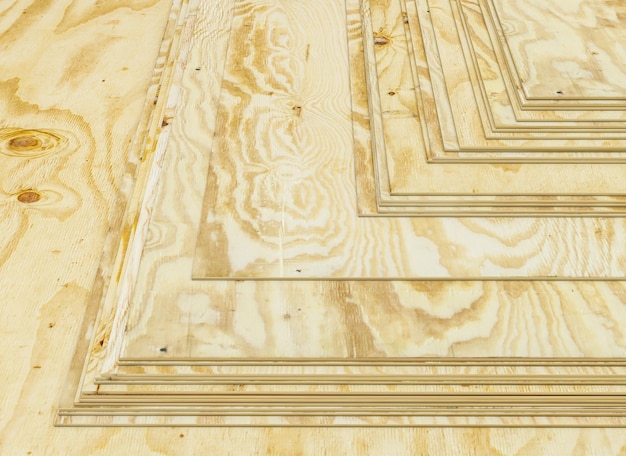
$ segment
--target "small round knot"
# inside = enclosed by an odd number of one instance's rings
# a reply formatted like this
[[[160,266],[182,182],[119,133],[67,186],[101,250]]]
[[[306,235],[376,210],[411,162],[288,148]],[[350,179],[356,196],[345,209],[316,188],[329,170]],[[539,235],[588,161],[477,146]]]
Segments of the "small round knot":
[[[21,193],[17,196],[18,201],[19,201],[25,204],[29,204],[37,202],[41,199],[41,194],[35,191],[31,190],[28,190]]]
[[[50,155],[76,147],[76,142],[70,133],[56,130],[42,130],[11,128],[0,128],[0,153],[6,155],[13,157],[26,158],[38,158]]]

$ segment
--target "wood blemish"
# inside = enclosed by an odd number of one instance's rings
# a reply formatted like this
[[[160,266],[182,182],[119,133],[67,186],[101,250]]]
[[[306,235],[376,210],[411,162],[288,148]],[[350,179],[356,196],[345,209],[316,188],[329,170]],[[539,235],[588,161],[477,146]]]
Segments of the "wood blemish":
[[[43,130],[12,128],[0,128],[0,153],[13,157],[32,158],[38,158],[62,151],[66,151],[77,146],[73,140],[71,133],[58,130]]]
[[[17,200],[25,204],[31,204],[40,201],[41,197],[42,196],[38,193],[34,191],[30,190],[18,194]]]
[[[9,141],[9,147],[15,149],[30,149],[42,146],[41,145],[41,141],[33,136],[25,135],[27,136],[22,136],[14,138]]]
[[[389,45],[391,41],[390,37],[385,36],[381,35],[376,35],[374,38],[374,44],[381,47]]]

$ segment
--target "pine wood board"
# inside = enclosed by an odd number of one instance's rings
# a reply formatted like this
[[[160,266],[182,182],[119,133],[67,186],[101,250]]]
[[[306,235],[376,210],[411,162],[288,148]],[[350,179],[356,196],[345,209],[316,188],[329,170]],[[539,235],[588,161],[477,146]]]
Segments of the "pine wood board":
[[[487,158],[499,157],[494,151],[505,150],[501,160],[512,157],[521,160],[563,160],[572,162],[589,160],[595,156],[598,160],[619,159],[619,151],[623,151],[623,141],[607,139],[594,139],[603,135],[579,132],[575,135],[589,139],[567,139],[560,133],[555,140],[550,133],[532,132],[503,133],[485,132],[482,119],[489,116],[483,112],[490,109],[484,106],[480,95],[476,96],[473,85],[478,85],[477,75],[471,75],[472,65],[465,61],[450,2],[429,1],[417,7],[422,38],[411,32],[417,66],[422,65],[420,54],[424,50],[433,91],[423,98],[434,98],[444,146],[443,150],[431,148],[430,156],[432,160],[446,158],[467,158],[480,157],[483,152],[492,152]],[[418,86],[428,90],[429,83]],[[519,139],[505,139],[511,136]],[[414,20],[408,17],[409,22]]]
[[[519,82],[512,73],[507,56],[504,34],[494,11],[493,2],[483,1],[456,1],[452,3],[454,13],[458,9],[465,14],[458,14],[455,19],[461,40],[465,47],[463,52],[466,60],[470,57],[474,62],[474,66],[482,69],[481,74],[490,87],[487,92],[485,84],[481,84],[481,89],[490,95],[486,99],[492,98],[491,104],[501,104],[505,99],[514,111],[516,120],[529,121],[537,118],[562,122],[561,128],[589,121],[595,119],[604,121],[593,123],[594,128],[609,128],[612,121],[617,128],[624,109],[623,102],[619,100],[603,100],[603,106],[597,106],[597,101],[578,98],[573,105],[571,100],[556,100],[550,105],[550,100],[530,101],[518,96]]]
[[[29,27],[12,27],[13,33],[24,33],[24,39],[11,39],[7,48],[21,58],[9,60],[1,74],[20,74],[20,98],[36,104],[44,96],[55,96],[63,102],[54,102],[88,120],[97,133],[92,161],[110,170],[114,177],[94,180],[93,197],[87,198],[88,189],[80,189],[83,200],[79,214],[58,218],[50,216],[62,207],[47,206],[46,217],[24,211],[30,218],[16,231],[0,230],[3,245],[11,245],[0,273],[3,304],[0,308],[3,345],[9,348],[0,359],[2,412],[0,424],[0,454],[60,454],[69,455],[126,454],[192,455],[202,451],[211,454],[272,454],[279,455],[332,453],[397,454],[452,454],[460,449],[469,454],[619,454],[626,446],[622,429],[559,429],[445,428],[407,429],[257,428],[111,427],[112,420],[90,421],[91,428],[53,428],[60,390],[64,389],[68,367],[76,363],[79,371],[84,357],[72,358],[77,339],[82,348],[89,338],[92,313],[98,308],[98,294],[108,287],[109,276],[116,268],[113,259],[120,236],[120,219],[132,188],[130,179],[114,187],[104,183],[125,181],[120,175],[131,175],[144,150],[141,141],[128,148],[124,140],[132,138],[149,85],[153,99],[158,93],[158,82],[151,79],[149,66],[153,65],[170,3],[166,2],[50,2],[14,1],[0,5],[3,30],[10,30],[11,21],[19,19]],[[100,60],[112,69],[104,77],[110,84],[91,84],[90,78],[101,81],[103,74],[95,66],[80,69],[81,78],[55,78],[51,71],[33,71],[34,56],[49,56],[66,61],[77,48],[77,43],[102,49]],[[87,149],[80,149],[75,160],[64,160],[64,170],[72,174],[73,186],[90,174],[80,164]],[[55,23],[67,15],[73,25],[62,34],[51,34]],[[115,29],[118,47],[108,47],[112,25],[109,20],[119,21]],[[117,105],[120,86],[138,98],[129,104],[130,96]],[[83,330],[79,325],[88,302],[96,305],[89,312]],[[102,121],[97,106],[108,106],[105,117],[110,123]],[[72,236],[88,228],[89,237]],[[46,129],[41,123],[33,122],[36,131]],[[39,77],[45,74],[47,85],[40,84]],[[130,68],[120,72],[113,63]],[[99,253],[105,251],[98,272]],[[95,230],[101,224],[112,229]],[[82,238],[80,250],[73,245]],[[66,39],[72,46],[60,46]],[[87,227],[85,220],[95,221]],[[142,420],[125,420],[141,424]],[[146,160],[152,151],[148,146]]]
[[[505,46],[509,68],[515,75],[520,98],[527,100],[556,100],[562,104],[566,100],[594,99],[599,106],[604,102],[610,106],[621,100],[622,107],[626,98],[626,86],[619,82],[626,80],[626,71],[619,53],[623,51],[625,11],[623,4],[594,0],[565,4],[556,4],[552,9],[539,2],[512,3],[499,0],[488,0],[492,10],[492,17],[499,26]]]
[[[241,67],[242,56],[231,54],[226,61],[225,80],[217,113],[217,134],[213,149],[228,152],[210,155],[209,173],[193,273],[196,279],[278,278],[305,279],[321,278],[334,279],[473,278],[609,277],[613,275],[604,259],[619,257],[619,243],[606,247],[607,257],[597,256],[599,265],[586,264],[583,269],[575,265],[575,272],[555,271],[553,261],[547,258],[548,252],[561,250],[564,233],[569,231],[576,237],[598,221],[572,220],[530,220],[525,222],[532,232],[560,232],[560,238],[541,235],[542,250],[537,251],[538,258],[515,270],[500,269],[489,274],[483,267],[485,255],[493,257],[498,248],[490,244],[489,253],[475,249],[478,267],[468,267],[460,257],[453,276],[439,268],[436,245],[447,245],[452,239],[462,247],[476,245],[475,234],[450,220],[451,233],[440,241],[423,229],[424,221],[409,219],[357,218],[354,200],[353,154],[348,111],[348,84],[345,67],[326,73],[328,80],[318,78],[315,65],[311,64],[289,83],[296,87],[308,78],[315,77],[321,87],[328,87],[324,100],[315,99],[315,106],[335,105],[336,113],[327,120],[315,111],[307,118],[306,111],[293,115],[288,99],[300,96],[286,92],[273,101],[265,94],[269,91],[278,94],[284,89],[242,85],[250,70],[263,75],[272,70],[263,66],[268,60],[260,60],[260,68]],[[298,43],[295,47],[303,52],[341,52],[334,43],[346,39],[338,36],[306,45]],[[483,228],[499,239],[507,238],[507,223],[511,226],[518,222],[486,222]],[[250,42],[247,29],[242,29],[243,18],[233,25],[234,43]],[[186,104],[189,113],[182,113],[190,130],[194,121],[189,117],[199,114],[195,105]],[[258,115],[255,107],[259,103],[268,103],[264,109],[275,113],[276,119]],[[383,242],[389,255],[373,254],[378,242]],[[264,132],[263,143],[249,142],[247,138],[257,137],[260,131]],[[542,272],[526,268],[531,263],[547,269]],[[347,62],[346,54],[338,54],[334,62]],[[602,248],[590,244],[589,252],[601,252]],[[257,22],[264,23],[265,18],[255,11]],[[494,183],[477,173],[474,179]],[[315,129],[326,133],[315,136],[310,133]],[[588,180],[596,176],[587,170]],[[601,221],[609,225],[620,221]],[[623,273],[616,268],[615,278]],[[271,150],[266,146],[272,137]],[[238,93],[247,90],[245,98]],[[617,176],[622,177],[616,170],[610,169]],[[291,21],[304,20],[295,16]],[[503,251],[511,252],[508,244]],[[181,130],[181,135],[192,135]],[[281,79],[278,85],[287,84]]]
[[[597,452],[606,455],[620,454],[625,444],[622,429],[484,429],[411,429],[401,428],[391,429],[273,428],[155,428],[94,427],[82,429],[47,429],[26,437],[19,430],[2,446],[7,452],[22,453],[60,453],[70,455],[93,454],[114,454],[129,451],[139,454],[192,455],[202,452],[226,455],[237,455],[243,453],[284,456],[295,454],[340,453],[384,454],[388,452],[398,455],[413,455],[417,452],[428,454],[453,454],[461,449],[468,454],[479,454],[530,455],[534,454],[557,455],[571,455]]]
[[[390,65],[386,62],[390,71],[380,71],[376,65],[372,45],[364,47],[359,22],[349,27],[353,122],[355,149],[356,182],[359,214],[370,216],[407,216],[466,215],[487,216],[496,214],[525,216],[547,214],[555,216],[572,215],[620,215],[623,198],[613,197],[547,194],[544,187],[535,197],[524,192],[520,195],[497,193],[490,195],[480,195],[481,186],[492,183],[494,178],[500,176],[502,185],[508,193],[515,180],[511,178],[523,167],[507,165],[483,166],[472,165],[469,169],[478,169],[490,177],[486,180],[474,181],[470,189],[466,187],[465,194],[456,194],[441,191],[467,181],[467,174],[457,173],[450,178],[454,168],[441,164],[431,168],[426,160],[419,161],[419,173],[413,172],[415,164],[413,150],[422,146],[423,138],[415,137],[404,140],[408,134],[419,135],[419,126],[411,119],[406,119],[414,125],[402,125],[394,130],[390,141],[385,143],[383,136],[385,132],[380,97],[390,89],[395,93],[391,100],[411,100],[412,96],[402,98],[397,96],[404,91],[402,84],[408,84],[405,91],[413,93],[414,87],[412,79],[401,78],[401,82],[395,79],[399,73],[406,74],[408,63]],[[413,184],[422,183],[423,176],[440,175],[438,185],[415,191],[416,195],[392,195],[385,151],[387,147],[396,153],[402,163],[407,163],[410,169],[401,166],[397,173]],[[398,18],[397,2],[377,3],[374,9],[375,28],[391,30]],[[364,2],[364,17],[363,32],[366,44],[374,41],[369,4]],[[378,74],[392,79],[381,84],[374,76]],[[363,51],[369,51],[367,69],[363,57]],[[387,109],[401,111],[402,105],[393,107],[388,104]],[[380,87],[380,90],[367,90],[367,87]],[[547,169],[553,172],[559,168],[555,166]],[[439,169],[445,172],[436,174]]]
[[[380,119],[381,103],[380,94],[386,90],[367,90],[369,80],[371,87],[379,83],[370,77],[377,74],[394,77],[400,72],[406,74],[409,64],[388,66],[389,71],[381,72],[371,68],[374,59],[369,59],[370,68],[366,73],[362,32],[371,43],[373,37],[369,4],[364,4],[363,28],[360,17],[348,23],[350,58],[354,144],[358,213],[362,216],[443,216],[458,215],[492,216],[497,213],[503,216],[531,216],[543,213],[552,216],[581,215],[620,215],[620,197],[609,197],[573,195],[562,196],[542,194],[536,196],[503,194],[495,195],[479,195],[477,186],[465,195],[445,193],[440,190],[449,188],[449,184],[466,178],[462,176],[451,179],[441,177],[437,193],[420,193],[418,199],[414,196],[391,194],[385,153],[380,152],[377,157],[374,152],[384,150],[386,146],[381,139],[382,125],[373,121]],[[392,28],[388,24],[394,24],[397,16],[388,13],[398,4],[393,2],[377,3],[375,10],[376,28]],[[386,100],[388,110],[401,110],[403,105],[391,105],[401,98],[405,103],[413,97],[399,97],[401,84],[397,81],[388,83],[396,95]],[[491,167],[491,172],[500,172],[504,175],[516,172],[519,168],[515,166],[496,165]],[[404,162],[413,165],[411,151],[420,140],[406,145]],[[413,179],[420,179],[420,174],[403,171],[404,176],[410,174]],[[428,164],[422,161],[420,171],[425,174]],[[396,145],[402,136],[396,135],[390,145]],[[448,175],[453,171],[445,165],[438,165],[444,168]],[[406,90],[411,92],[414,86],[410,84]],[[490,167],[480,167],[488,171]],[[405,134],[407,130],[398,130]],[[398,45],[399,39],[393,42]]]
[[[527,110],[516,95],[516,86],[507,66],[498,32],[491,27],[492,20],[489,16],[489,7],[483,2],[457,0],[450,5],[470,76],[477,79],[477,83],[472,82],[479,109],[486,111],[487,117],[482,123],[494,131],[509,131],[514,127],[531,131],[530,126],[543,131],[576,133],[571,131],[594,131],[601,136],[603,131],[612,131],[614,135],[624,128],[624,124],[618,120],[623,114],[623,109],[619,110],[617,106],[607,111],[589,106],[588,100],[580,99],[577,106],[573,105],[567,110],[548,109],[550,108]],[[486,129],[487,138],[490,131]],[[482,105],[489,106],[486,110]]]
[[[480,2],[481,7],[494,48],[504,71],[505,79],[509,84],[508,88],[512,99],[524,111],[539,110],[571,110],[575,111],[583,108],[592,110],[601,108],[607,111],[616,110],[621,111],[625,107],[620,99],[602,99],[601,106],[597,105],[597,100],[578,97],[574,100],[563,98],[563,94],[556,90],[554,94],[555,98],[541,100],[527,99],[520,88],[519,80],[514,76],[515,66],[507,45],[503,26],[499,20],[499,16],[492,1]]]
[[[455,201],[475,200],[475,205],[502,197],[502,189],[515,194],[517,189],[522,195],[537,194],[538,206],[544,203],[560,205],[560,201],[576,200],[578,195],[575,188],[561,188],[561,196],[550,191],[549,182],[582,183],[582,181],[570,180],[572,170],[580,166],[579,170],[589,174],[595,165],[551,164],[541,165],[542,173],[521,173],[533,169],[534,164],[498,165],[483,165],[473,164],[455,168],[458,175],[454,176],[454,166],[442,164],[431,167],[422,155],[414,152],[427,144],[420,135],[418,120],[413,117],[382,118],[386,123],[387,129],[378,121],[380,106],[376,104],[377,90],[371,90],[369,94],[374,144],[375,164],[378,168],[379,190],[379,205],[417,206],[424,201],[431,205],[438,200],[454,204],[455,194],[462,197]],[[578,189],[586,189],[588,196],[582,198],[586,205],[597,204],[596,199],[613,200],[612,205],[619,199],[613,196],[601,198],[594,194],[594,184],[588,181]],[[614,181],[616,185],[621,179],[618,167],[598,164],[603,170],[594,181],[597,185],[606,173],[615,173]],[[442,145],[436,145],[440,138],[432,123],[425,122],[430,131],[429,142],[442,150]],[[418,214],[428,215],[428,210],[400,207],[394,214]],[[523,205],[523,198],[511,198],[509,205]],[[469,180],[479,169],[483,179]],[[530,190],[521,188],[520,184],[529,185],[540,185]],[[419,31],[419,22],[410,23],[413,31]],[[375,69],[370,67],[367,73],[370,78],[375,77]],[[429,194],[427,199],[422,195],[439,191],[443,195]],[[422,76],[420,83],[427,84],[429,79]],[[592,172],[585,177],[578,175],[584,180],[596,174]],[[411,21],[417,18],[413,13],[407,17]],[[375,83],[370,79],[368,85],[376,87]],[[430,180],[432,175],[439,175],[438,179]],[[465,195],[457,192],[462,190],[465,185]],[[374,59],[370,48],[370,63]],[[385,142],[383,135],[391,140]],[[388,176],[389,184],[384,183]],[[387,154],[377,152],[386,150]],[[502,185],[499,190],[494,187]],[[366,31],[372,29],[365,26]]]
[[[623,295],[622,284],[578,283],[573,297],[571,284],[524,282],[513,284],[493,282],[461,283],[409,283],[271,282],[191,281],[189,275],[202,196],[202,171],[209,162],[204,147],[193,147],[193,141],[177,142],[176,130],[184,127],[181,115],[194,86],[212,87],[202,95],[214,100],[214,74],[201,72],[199,62],[219,62],[206,52],[220,52],[223,35],[203,29],[209,24],[228,24],[226,9],[209,14],[209,10],[193,15],[198,25],[206,13],[207,21],[193,34],[217,44],[213,47],[202,46],[203,41],[189,51],[190,60],[178,59],[187,66],[180,86],[174,81],[172,93],[182,93],[176,113],[167,114],[169,135],[161,135],[160,140],[169,142],[162,159],[156,153],[150,168],[157,166],[164,177],[153,190],[148,183],[134,203],[141,206],[146,194],[155,196],[150,219],[132,221],[136,234],[130,236],[127,252],[140,255],[139,268],[134,270],[135,261],[126,260],[118,280],[112,281],[92,337],[91,351],[75,405],[61,410],[60,424],[83,425],[331,425],[335,426],[410,425],[504,425],[539,426],[575,424],[579,426],[621,425],[620,411],[602,406],[602,392],[619,391],[622,386],[617,380],[624,363],[619,357],[597,358],[602,348],[615,346],[611,342],[587,347],[593,358],[553,358],[537,359],[504,357],[498,361],[454,356],[387,358],[360,357],[373,343],[358,344],[356,339],[347,345],[342,358],[304,358],[295,351],[310,347],[306,341],[295,348],[291,358],[267,358],[263,364],[260,350],[245,357],[217,357],[206,348],[219,348],[219,343],[198,344],[194,352],[183,344],[170,343],[165,337],[195,342],[194,338],[218,333],[202,326],[211,315],[204,311],[206,301],[230,303],[229,312],[236,302],[262,309],[268,301],[278,308],[282,298],[288,304],[301,296],[321,296],[355,307],[378,292],[385,303],[390,299],[390,286],[403,288],[409,302],[423,302],[424,310],[438,314],[437,308],[448,308],[451,293],[471,306],[486,300],[497,305],[516,287],[521,303],[534,294],[556,296],[569,309],[594,303],[599,292],[619,316]],[[501,417],[477,416],[494,414],[487,395],[480,400],[487,406],[481,410],[470,394],[463,396],[464,405],[477,415],[433,418],[447,400],[459,400],[457,382],[470,371],[485,372],[483,391],[497,391],[505,400],[501,407],[516,407],[517,418],[503,408]],[[448,377],[449,387],[430,386],[446,394],[430,398],[437,404],[431,408],[409,404],[394,408],[405,417],[392,418],[390,407],[379,408],[375,394],[403,389],[416,400],[430,380],[415,375],[432,373],[429,364],[437,364]],[[569,418],[547,405],[538,412],[530,390],[546,392],[554,399],[556,390],[570,393]],[[564,373],[572,383],[591,386],[580,395],[576,388],[542,385],[558,378],[562,386]],[[505,379],[515,385],[521,376],[535,386],[490,386],[489,378]],[[214,371],[228,372],[232,375],[221,383],[209,381],[199,384],[197,376],[205,371],[205,378],[214,379]],[[321,375],[320,384],[306,386],[307,363]],[[268,314],[267,325],[280,337],[286,333]],[[284,348],[279,342],[268,346],[266,356]],[[211,119],[211,103],[201,104],[207,112],[203,119]],[[574,346],[557,342],[557,346],[571,354]],[[396,385],[407,380],[407,374],[417,388]],[[535,302],[541,307],[552,300],[539,296]],[[590,321],[589,312],[583,310],[580,325]],[[369,394],[366,402],[355,398],[358,391]],[[340,396],[328,396],[328,391],[344,391]],[[514,398],[521,393],[527,408]],[[359,11],[355,4],[349,10],[351,17]],[[329,404],[321,410],[319,403],[324,397]],[[194,173],[198,174],[200,182],[192,186]],[[530,348],[525,341],[514,350]],[[537,370],[548,376],[537,380]],[[362,338],[360,326],[353,336]],[[513,374],[504,377],[498,368]],[[141,234],[145,222],[148,235]],[[275,318],[284,323],[284,314]],[[543,342],[532,346],[541,350]],[[144,213],[140,208],[129,213]],[[186,315],[178,314],[181,305]],[[214,137],[210,130],[202,134]],[[491,342],[485,346],[502,346]]]

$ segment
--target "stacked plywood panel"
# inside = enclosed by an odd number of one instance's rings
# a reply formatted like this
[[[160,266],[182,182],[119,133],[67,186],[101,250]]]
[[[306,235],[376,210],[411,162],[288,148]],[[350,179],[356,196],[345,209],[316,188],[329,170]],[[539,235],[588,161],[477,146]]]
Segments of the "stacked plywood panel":
[[[59,424],[321,425],[620,426],[626,413],[625,283],[626,240],[623,181],[625,87],[620,86],[620,6],[590,11],[602,1],[582,0],[560,12],[559,30],[538,29],[544,6],[533,0],[518,0],[504,11],[500,0],[348,0],[346,5],[334,0],[242,0],[175,5],[162,50],[160,91],[153,108],[144,159],[115,268],[103,275],[103,292],[93,298],[92,320],[84,325],[91,344],[76,355],[87,362],[72,373],[75,384],[59,414]],[[560,34],[592,52],[556,60]],[[528,36],[555,43],[538,58]],[[594,34],[593,19],[616,26]]]

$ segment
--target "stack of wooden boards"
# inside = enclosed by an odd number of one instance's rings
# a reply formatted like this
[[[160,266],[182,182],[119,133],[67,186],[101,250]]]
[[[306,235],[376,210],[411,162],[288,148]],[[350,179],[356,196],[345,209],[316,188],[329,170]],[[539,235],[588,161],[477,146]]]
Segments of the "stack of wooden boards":
[[[535,0],[468,0],[301,0],[248,0],[213,2],[175,3],[158,68],[160,93],[150,111],[152,129],[146,135],[145,154],[119,254],[93,321],[85,323],[92,344],[76,358],[88,358],[82,371],[77,367],[78,391],[59,412],[59,424],[313,425],[619,426],[624,424],[626,397],[625,297],[626,225],[620,217],[626,202],[623,189],[626,90],[620,43],[626,6],[603,7],[600,0],[581,0],[556,11]],[[552,29],[539,20],[549,13],[556,15]]]
[[[609,64],[611,48],[620,44],[624,32],[619,23],[620,12],[600,1],[561,5],[519,1],[504,5],[497,1],[440,1],[402,2],[372,2],[373,36],[367,37],[366,55],[379,66],[377,71],[368,71],[370,91],[370,106],[379,122],[374,122],[376,180],[379,212],[387,214],[437,214],[441,212],[492,215],[611,215],[623,202],[617,195],[623,192],[623,170],[617,164],[624,160],[624,88],[611,85],[625,80],[624,66]],[[606,17],[606,28],[597,24]],[[552,92],[544,86],[552,84]]]

